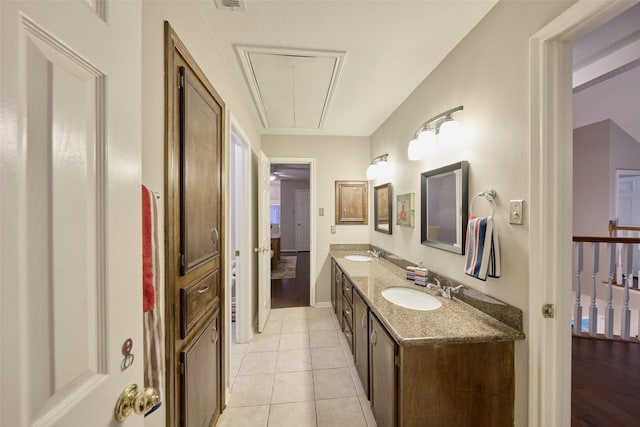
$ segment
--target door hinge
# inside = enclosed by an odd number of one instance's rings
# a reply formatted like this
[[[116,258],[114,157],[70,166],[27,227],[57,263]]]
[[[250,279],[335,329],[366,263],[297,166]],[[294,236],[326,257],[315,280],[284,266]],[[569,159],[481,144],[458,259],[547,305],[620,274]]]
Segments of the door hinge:
[[[400,355],[396,354],[394,356],[394,362],[396,367],[399,367],[400,365],[399,356]]]
[[[238,250],[235,251],[235,256],[240,256],[240,251]]]
[[[542,313],[544,318],[554,318],[555,316],[555,308],[554,304],[544,304],[542,308]]]

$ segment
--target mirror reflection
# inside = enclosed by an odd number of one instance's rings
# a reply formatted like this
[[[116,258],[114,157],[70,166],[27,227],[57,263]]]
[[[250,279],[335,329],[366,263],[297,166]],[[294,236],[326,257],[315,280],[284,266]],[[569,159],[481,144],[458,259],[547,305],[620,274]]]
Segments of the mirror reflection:
[[[374,230],[388,234],[392,234],[392,223],[391,219],[392,209],[392,203],[391,184],[387,183],[374,188]]]
[[[430,246],[460,254],[464,254],[464,240],[466,232],[468,209],[468,191],[467,187],[468,177],[468,165],[467,161],[463,161],[421,174],[421,230],[422,244]]]

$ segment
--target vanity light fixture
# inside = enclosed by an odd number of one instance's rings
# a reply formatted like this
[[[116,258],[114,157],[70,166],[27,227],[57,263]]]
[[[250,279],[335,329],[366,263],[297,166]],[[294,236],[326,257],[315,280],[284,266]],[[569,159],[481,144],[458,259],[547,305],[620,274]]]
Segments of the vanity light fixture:
[[[387,162],[388,158],[388,154],[386,153],[373,158],[371,162],[367,169],[366,174],[367,180],[374,180],[381,177],[388,175],[388,164]]]
[[[408,160],[422,160],[426,155],[429,144],[436,142],[436,136],[444,141],[450,141],[456,138],[459,133],[459,123],[453,119],[452,114],[458,111],[463,110],[463,106],[458,106],[437,115],[424,122],[416,132],[414,138],[409,142],[408,149]]]

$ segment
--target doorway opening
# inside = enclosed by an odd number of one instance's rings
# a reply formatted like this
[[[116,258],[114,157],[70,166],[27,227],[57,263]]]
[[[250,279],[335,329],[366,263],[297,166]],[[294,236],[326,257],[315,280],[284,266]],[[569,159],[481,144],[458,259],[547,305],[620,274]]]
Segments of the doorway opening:
[[[249,274],[250,246],[249,237],[250,221],[248,213],[250,173],[250,151],[246,139],[232,119],[230,139],[230,200],[229,206],[230,230],[229,271],[231,271],[227,304],[230,309],[228,309],[231,340],[232,344],[246,343],[251,339],[252,333],[251,306],[251,291]]]
[[[311,163],[301,163],[273,162],[271,166],[270,185],[270,219],[272,260],[271,265],[271,308],[277,308],[309,306],[311,302],[311,277],[310,273],[311,255],[311,217],[310,213],[311,199]]]

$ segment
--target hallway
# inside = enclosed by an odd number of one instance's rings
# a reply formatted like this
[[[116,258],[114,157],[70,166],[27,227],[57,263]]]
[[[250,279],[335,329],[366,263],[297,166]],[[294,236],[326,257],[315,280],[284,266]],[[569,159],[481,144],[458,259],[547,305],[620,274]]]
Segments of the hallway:
[[[249,344],[232,344],[231,373],[231,396],[218,425],[226,427],[235,426],[322,427],[371,427],[376,426],[370,407],[355,370],[351,353],[344,336],[340,331],[337,319],[331,308],[297,307],[271,310],[264,333],[255,335]]]
[[[301,307],[310,306],[310,252],[298,252],[292,253],[283,252],[281,256],[293,256],[297,257],[295,278],[287,279],[271,279],[271,308]]]

